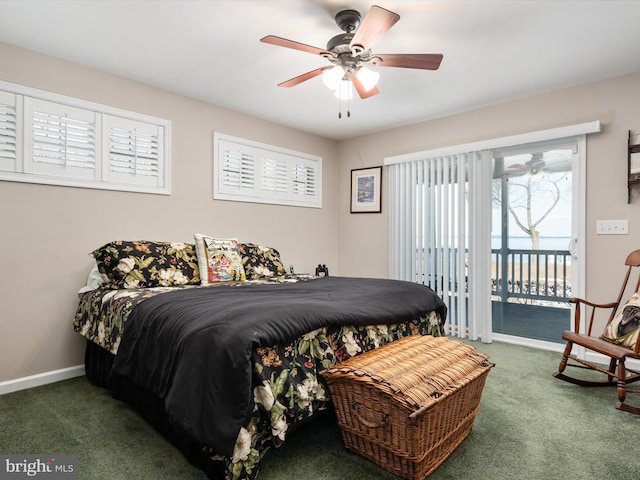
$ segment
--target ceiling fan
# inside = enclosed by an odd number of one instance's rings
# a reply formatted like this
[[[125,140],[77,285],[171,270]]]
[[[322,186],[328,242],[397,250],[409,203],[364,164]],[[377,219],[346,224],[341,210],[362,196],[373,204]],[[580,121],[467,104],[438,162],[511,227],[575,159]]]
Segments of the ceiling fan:
[[[437,70],[443,58],[443,54],[373,54],[371,48],[401,17],[397,14],[375,5],[370,8],[363,20],[358,10],[342,10],[335,15],[336,24],[346,33],[339,34],[330,39],[325,50],[320,48],[272,35],[261,38],[261,42],[319,55],[328,60],[331,65],[324,66],[295,77],[279,84],[280,87],[292,87],[322,74],[326,85],[336,91],[336,96],[343,99],[341,88],[353,86],[361,98],[365,99],[380,93],[376,85],[379,75],[366,66],[397,67],[430,70]]]
[[[527,160],[524,164],[518,163],[514,163],[504,170],[504,174],[509,175],[516,175],[535,174],[544,169],[546,165],[546,163],[542,157],[535,157],[532,155],[530,160]]]
[[[523,164],[519,163],[514,163],[504,170],[504,174],[512,176],[528,175],[534,175],[545,172],[548,173],[552,173],[567,172],[571,170],[571,158],[559,158],[549,162],[545,161],[543,154],[539,153],[540,154],[531,154],[531,158]]]

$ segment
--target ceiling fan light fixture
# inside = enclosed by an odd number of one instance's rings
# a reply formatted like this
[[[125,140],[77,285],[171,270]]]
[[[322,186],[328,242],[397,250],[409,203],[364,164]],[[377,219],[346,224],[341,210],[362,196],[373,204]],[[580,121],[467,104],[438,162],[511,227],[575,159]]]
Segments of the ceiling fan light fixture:
[[[351,81],[347,80],[341,80],[338,86],[335,91],[335,95],[338,99],[343,100],[349,100],[353,98],[353,92],[352,85]]]
[[[280,83],[278,87],[293,87],[313,78],[321,76],[325,85],[341,100],[348,100],[353,97],[352,88],[356,91],[359,97],[364,100],[380,93],[377,84],[380,74],[365,67],[378,66],[427,70],[437,70],[443,58],[443,54],[388,54],[374,55],[371,48],[401,18],[398,14],[373,4],[364,18],[357,10],[342,10],[335,15],[336,23],[344,33],[336,35],[329,39],[325,48],[321,48],[273,35],[262,37],[261,42],[317,55],[331,63]],[[347,118],[351,115],[347,110]]]
[[[328,88],[332,90],[336,90],[339,86],[345,74],[344,70],[341,66],[337,65],[332,68],[325,70],[322,75],[323,82]]]
[[[365,91],[369,91],[376,86],[380,76],[380,74],[366,67],[361,67],[358,71],[356,75],[357,78],[360,82],[365,90]]]

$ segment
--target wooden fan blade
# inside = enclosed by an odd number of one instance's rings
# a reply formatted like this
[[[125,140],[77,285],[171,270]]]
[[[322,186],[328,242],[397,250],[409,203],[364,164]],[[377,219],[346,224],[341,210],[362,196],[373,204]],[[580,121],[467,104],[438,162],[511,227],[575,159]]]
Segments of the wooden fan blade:
[[[292,87],[297,85],[305,81],[321,75],[324,71],[334,67],[330,65],[313,70],[303,74],[281,83],[277,86],[284,87]]]
[[[353,85],[361,99],[365,99],[380,93],[379,89],[375,86],[369,90],[365,90],[362,84],[355,75],[351,79]]]
[[[350,47],[366,51],[372,48],[379,38],[385,33],[400,19],[399,15],[376,5],[372,6],[355,33],[350,43]]]
[[[505,169],[503,173],[507,175],[515,175],[522,174],[529,170],[525,165],[519,164],[514,164],[509,167],[509,168]]]
[[[280,46],[293,49],[318,55],[330,53],[323,49],[298,42],[280,37],[271,35],[262,38],[260,41],[264,43]]]
[[[443,54],[376,54],[375,57],[378,57],[383,61],[376,66],[389,67],[394,67],[409,68],[431,70],[437,70],[439,67],[443,58]]]

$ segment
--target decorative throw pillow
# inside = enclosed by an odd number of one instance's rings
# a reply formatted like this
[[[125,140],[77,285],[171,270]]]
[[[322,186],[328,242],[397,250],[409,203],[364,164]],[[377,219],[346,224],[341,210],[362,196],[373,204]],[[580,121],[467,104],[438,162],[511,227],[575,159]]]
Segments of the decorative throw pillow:
[[[200,284],[200,278],[197,255],[194,244],[147,241],[114,241],[106,244],[91,253],[95,260],[99,271],[105,281],[105,285],[115,289],[128,289],[167,286],[194,285]]]
[[[242,257],[242,263],[248,280],[281,276],[287,273],[282,263],[279,252],[272,248],[250,243],[239,243],[238,248]]]
[[[610,341],[614,343],[632,348],[635,347],[636,342],[640,333],[640,294],[634,293],[620,311],[619,310],[614,319],[608,324],[600,338]]]
[[[246,276],[241,260],[241,256],[238,249],[238,242],[234,239],[219,239],[199,234],[194,234],[196,248],[201,275],[201,285],[207,285],[213,283],[227,281],[242,281],[246,280]]]

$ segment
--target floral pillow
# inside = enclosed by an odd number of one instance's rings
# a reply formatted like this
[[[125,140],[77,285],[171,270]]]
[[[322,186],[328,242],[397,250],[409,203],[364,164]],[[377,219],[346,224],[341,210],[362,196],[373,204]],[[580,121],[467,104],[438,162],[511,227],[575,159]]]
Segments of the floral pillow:
[[[116,289],[129,289],[165,286],[196,285],[200,284],[200,278],[197,255],[194,244],[147,241],[113,241],[102,246],[91,253],[95,260],[99,271],[102,276],[106,286]]]
[[[282,263],[279,252],[272,248],[250,243],[239,243],[238,248],[242,257],[242,262],[247,279],[251,280],[263,278],[278,277],[286,274],[286,271]]]
[[[634,293],[620,311],[616,315],[614,319],[608,324],[600,338],[631,348],[634,348],[640,333],[640,294]]]
[[[214,238],[200,234],[194,234],[196,244],[196,248],[201,275],[201,284],[206,285],[217,282],[232,281],[242,281],[246,280],[246,276],[242,263],[237,241],[234,239],[220,239]]]

